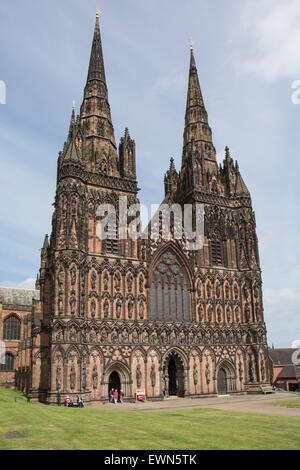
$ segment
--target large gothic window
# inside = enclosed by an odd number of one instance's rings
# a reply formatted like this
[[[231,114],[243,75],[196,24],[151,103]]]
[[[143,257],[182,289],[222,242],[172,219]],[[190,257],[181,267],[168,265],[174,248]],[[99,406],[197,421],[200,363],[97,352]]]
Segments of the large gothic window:
[[[190,321],[189,281],[185,269],[175,255],[169,250],[161,256],[157,263],[152,275],[151,286],[150,291],[151,307],[150,320],[167,321]]]
[[[10,315],[4,322],[3,329],[3,339],[6,340],[19,340],[20,338],[20,330],[21,324],[19,320],[14,315]]]

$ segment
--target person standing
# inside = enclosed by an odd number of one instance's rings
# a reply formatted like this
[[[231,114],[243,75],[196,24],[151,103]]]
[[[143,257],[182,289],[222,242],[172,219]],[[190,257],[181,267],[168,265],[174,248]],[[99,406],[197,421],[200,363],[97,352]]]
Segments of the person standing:
[[[118,392],[116,389],[113,394],[114,403],[116,404],[118,400]]]

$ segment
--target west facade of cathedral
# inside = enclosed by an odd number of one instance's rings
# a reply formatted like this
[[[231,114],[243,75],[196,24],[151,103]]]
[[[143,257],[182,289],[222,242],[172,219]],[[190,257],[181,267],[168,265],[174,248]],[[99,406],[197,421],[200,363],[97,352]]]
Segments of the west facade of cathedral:
[[[119,235],[119,222],[106,239],[99,238],[99,205],[112,204],[119,215],[120,197],[126,197],[128,207],[139,203],[136,170],[135,143],[126,129],[118,147],[115,140],[106,82],[99,22],[97,17],[84,96],[78,117],[73,109],[67,141],[58,159],[57,181],[51,237],[46,236],[42,250],[39,283],[40,296],[34,300],[31,313],[26,313],[26,327],[16,355],[16,386],[28,393],[31,399],[57,404],[68,394],[74,397],[79,393],[86,402],[107,400],[109,388],[122,389],[127,400],[135,399],[137,390],[144,390],[148,399],[163,399],[173,395],[194,397],[225,394],[258,392],[262,384],[269,384],[268,357],[262,299],[262,288],[255,220],[249,192],[227,147],[223,164],[218,166],[207,115],[199,83],[193,50],[191,51],[181,170],[177,172],[172,158],[164,179],[165,191],[164,204],[170,207],[202,204],[204,208],[204,244],[198,250],[189,250],[184,236],[178,239],[174,236],[174,223],[166,240],[162,235],[162,226],[158,227],[158,238],[122,239]]]

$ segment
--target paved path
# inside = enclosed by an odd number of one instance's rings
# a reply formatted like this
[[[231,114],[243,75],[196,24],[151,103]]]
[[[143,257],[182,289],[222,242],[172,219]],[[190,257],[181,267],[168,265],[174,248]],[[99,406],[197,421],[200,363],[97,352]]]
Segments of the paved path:
[[[184,398],[172,398],[153,402],[149,401],[144,403],[129,403],[115,404],[107,403],[103,405],[93,405],[89,406],[105,409],[115,409],[130,411],[142,411],[146,412],[165,411],[199,408],[211,408],[231,411],[248,412],[279,415],[292,416],[296,416],[300,417],[300,408],[291,408],[281,407],[277,405],[270,405],[272,401],[300,400],[299,394],[277,393],[263,395],[222,396],[213,398],[200,398],[196,399]]]

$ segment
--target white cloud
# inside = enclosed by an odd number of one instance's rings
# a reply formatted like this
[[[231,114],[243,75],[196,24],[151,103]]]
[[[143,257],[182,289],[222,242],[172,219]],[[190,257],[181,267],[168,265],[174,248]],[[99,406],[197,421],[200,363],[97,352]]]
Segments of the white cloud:
[[[264,290],[264,303],[265,307],[270,307],[281,304],[281,303],[285,303],[287,302],[292,303],[300,300],[300,289],[298,288],[284,288],[280,289],[268,289]]]
[[[247,72],[252,73],[267,81],[271,81],[282,78],[288,78],[292,80],[300,78],[300,62],[299,58],[300,40],[300,0],[249,0],[246,5],[243,14],[241,25],[243,29],[242,38],[246,40],[247,46],[251,48],[251,52],[246,50],[247,57],[242,60],[242,68]]]
[[[167,75],[159,78],[154,84],[151,91],[152,95],[156,96],[161,94],[176,95],[180,94],[181,96],[182,91],[186,88],[187,84],[187,77],[185,73],[174,70]]]
[[[2,281],[1,284],[3,287],[7,287],[25,289],[35,289],[35,285],[36,279],[32,278],[28,278],[18,283],[10,281]]]

